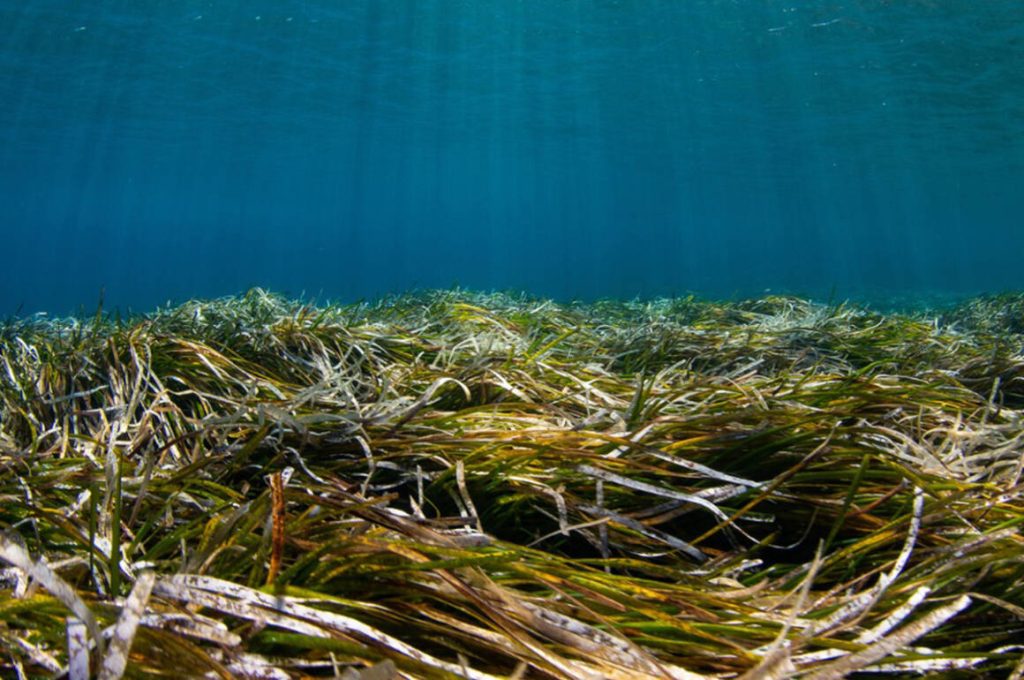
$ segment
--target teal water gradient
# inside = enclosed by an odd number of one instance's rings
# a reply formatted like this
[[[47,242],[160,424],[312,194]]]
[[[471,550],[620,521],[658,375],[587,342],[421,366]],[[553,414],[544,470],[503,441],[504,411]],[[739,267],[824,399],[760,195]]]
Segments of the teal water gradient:
[[[687,0],[531,0],[139,1],[139,0],[0,2],[0,218],[6,256],[0,275],[0,314],[94,306],[103,288],[108,305],[146,309],[165,300],[232,293],[253,286],[346,300],[420,287],[512,288],[560,298],[632,297],[691,292],[716,297],[783,291],[821,297],[930,297],[1024,288],[1024,2]]]

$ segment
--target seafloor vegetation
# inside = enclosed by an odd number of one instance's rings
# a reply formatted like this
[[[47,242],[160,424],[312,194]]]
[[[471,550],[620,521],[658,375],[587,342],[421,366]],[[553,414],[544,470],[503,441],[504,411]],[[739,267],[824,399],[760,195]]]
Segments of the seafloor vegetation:
[[[1024,667],[1024,497],[1024,297],[985,298],[930,315],[897,315],[776,297],[722,305],[690,299],[569,305],[517,297],[446,292],[391,298],[372,305],[313,307],[254,290],[240,298],[188,303],[133,320],[9,320],[0,330],[0,558],[0,670],[4,675],[411,678],[837,678],[860,672],[890,676],[1021,677]]]

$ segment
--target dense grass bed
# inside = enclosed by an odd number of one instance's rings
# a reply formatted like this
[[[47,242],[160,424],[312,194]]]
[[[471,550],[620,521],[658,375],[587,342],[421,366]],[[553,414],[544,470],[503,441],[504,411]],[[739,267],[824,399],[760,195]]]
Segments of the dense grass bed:
[[[0,337],[0,674],[129,677],[562,678],[840,678],[856,672],[893,677],[1020,677],[1024,671],[1024,504],[1021,483],[1024,442],[1024,297],[984,298],[935,314],[888,315],[779,297],[724,304],[687,299],[571,305],[500,295],[441,292],[388,299],[371,305],[314,307],[255,290],[239,298],[189,303],[134,320],[52,321],[37,317],[6,322]]]

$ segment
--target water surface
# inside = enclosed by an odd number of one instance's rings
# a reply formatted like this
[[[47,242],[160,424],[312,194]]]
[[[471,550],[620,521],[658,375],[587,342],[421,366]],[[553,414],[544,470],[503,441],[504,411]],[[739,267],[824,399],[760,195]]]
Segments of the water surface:
[[[757,295],[768,289],[821,297],[933,298],[1024,287],[1024,4],[1017,2],[844,1],[803,3],[708,0],[406,0],[170,2],[29,0],[0,2],[0,219],[8,257],[0,272],[0,313],[92,309],[104,290],[107,305],[147,309],[164,301],[234,293],[256,284],[284,292],[350,300],[419,287],[513,288],[559,298],[635,297],[693,292],[710,297]]]

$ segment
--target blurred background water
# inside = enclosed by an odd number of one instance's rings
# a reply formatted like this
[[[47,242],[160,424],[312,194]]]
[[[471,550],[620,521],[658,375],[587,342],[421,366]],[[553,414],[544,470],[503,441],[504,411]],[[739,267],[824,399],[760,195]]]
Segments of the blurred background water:
[[[840,0],[802,3],[765,0],[123,0],[0,0],[0,221],[4,259],[0,272],[0,314],[94,309],[103,289],[107,306],[147,310],[166,301],[235,293],[256,285],[287,293],[347,301],[425,286],[512,289],[563,299],[681,294],[722,297],[788,292],[823,298],[927,300],[1024,287],[1024,3],[1018,1]]]

